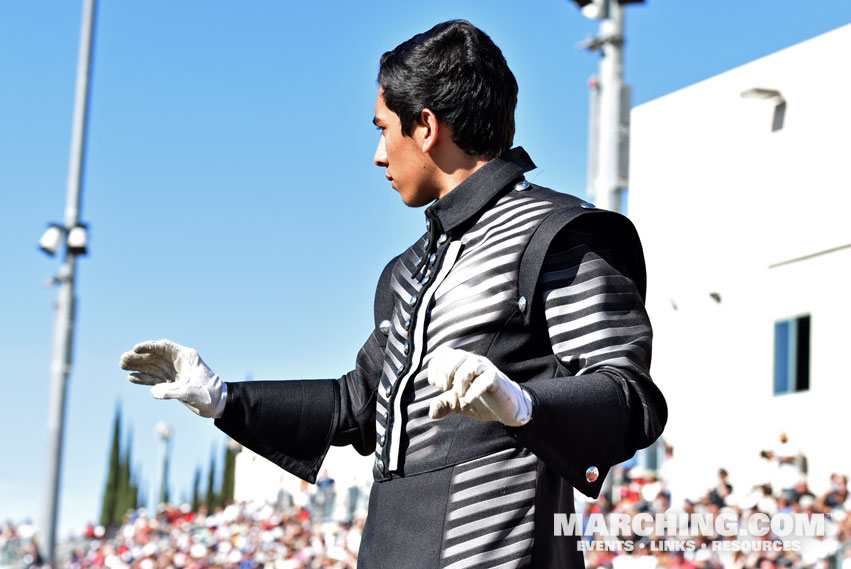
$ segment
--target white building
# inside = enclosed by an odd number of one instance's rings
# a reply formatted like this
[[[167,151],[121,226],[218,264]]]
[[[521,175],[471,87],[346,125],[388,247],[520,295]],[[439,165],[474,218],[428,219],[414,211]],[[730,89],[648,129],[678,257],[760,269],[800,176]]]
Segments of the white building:
[[[792,445],[802,448],[808,460],[810,486],[817,494],[825,490],[831,472],[851,474],[851,369],[844,358],[851,355],[851,80],[848,59],[851,49],[851,24],[634,108],[631,117],[629,213],[643,239],[649,274],[647,306],[655,329],[653,376],[667,397],[671,414],[664,438],[673,445],[680,466],[687,465],[692,492],[702,493],[710,486],[719,467],[726,467],[738,492],[768,479],[769,462],[759,457],[760,450],[777,446],[779,433],[786,430]]]
[[[315,485],[310,485],[264,458],[244,447],[237,456],[234,495],[236,502],[244,501],[275,502],[288,496],[296,502],[300,493],[314,494],[316,490]],[[327,471],[328,476],[333,479],[336,493],[335,508],[337,519],[346,519],[348,510],[349,489],[353,487],[359,488],[360,493],[355,510],[365,516],[366,502],[372,479],[373,456],[360,456],[350,447],[331,447],[323,463],[320,476]]]

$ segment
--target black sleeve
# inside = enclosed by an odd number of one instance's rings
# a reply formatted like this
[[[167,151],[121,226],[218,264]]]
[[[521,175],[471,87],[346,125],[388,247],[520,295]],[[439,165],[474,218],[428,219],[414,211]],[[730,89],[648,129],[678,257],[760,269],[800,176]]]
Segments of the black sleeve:
[[[638,243],[623,243],[623,239],[637,239],[633,232],[600,233],[601,228],[582,223],[574,223],[556,234],[548,246],[538,279],[535,302],[542,314],[537,323],[544,327],[561,372],[557,377],[531,380],[523,384],[533,398],[533,420],[528,424],[513,431],[520,441],[586,495],[597,497],[608,469],[650,444],[660,435],[667,419],[667,408],[664,398],[649,376],[652,330],[644,305],[643,260]],[[592,466],[597,468],[597,477],[587,475]],[[616,218],[593,216],[596,221]],[[613,224],[629,223],[623,218]]]
[[[308,380],[228,382],[228,400],[222,417],[215,421],[215,425],[241,444],[293,474],[313,483],[330,446],[352,444],[358,452],[365,455],[372,451],[375,444],[375,392],[380,379],[386,337],[379,329],[379,322],[390,317],[392,309],[389,281],[395,259],[384,268],[377,287],[374,306],[375,328],[357,356],[356,368],[337,380]]]

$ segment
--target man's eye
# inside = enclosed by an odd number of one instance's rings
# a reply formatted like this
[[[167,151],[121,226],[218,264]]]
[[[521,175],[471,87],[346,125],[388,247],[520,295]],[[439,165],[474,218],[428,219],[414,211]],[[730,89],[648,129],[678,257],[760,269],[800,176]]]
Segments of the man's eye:
[[[376,125],[375,126],[376,130],[377,130],[381,132],[383,132],[383,127]]]

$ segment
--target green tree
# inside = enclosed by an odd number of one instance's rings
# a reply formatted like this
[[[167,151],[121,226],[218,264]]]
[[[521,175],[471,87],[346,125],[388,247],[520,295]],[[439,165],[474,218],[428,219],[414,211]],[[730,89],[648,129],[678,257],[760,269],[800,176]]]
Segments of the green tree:
[[[208,513],[212,513],[217,505],[217,498],[215,490],[215,455],[211,453],[210,465],[209,469],[207,491],[205,497],[205,503]]]
[[[194,477],[193,484],[192,501],[191,503],[192,511],[197,512],[200,506],[201,502],[200,488],[201,476],[201,471],[200,467],[196,467]]]
[[[169,503],[170,498],[168,476],[170,461],[169,443],[167,441],[165,455],[163,463],[162,481],[159,498],[161,503],[165,504]]]
[[[235,466],[236,456],[240,449],[235,445],[225,444],[224,463],[223,470],[222,485],[220,493],[220,500],[222,507],[234,499],[235,474]]]
[[[133,509],[135,505],[135,500],[133,496],[131,464],[132,444],[131,445],[132,431],[128,435],[127,442],[124,451],[120,453],[119,472],[113,518],[114,523],[120,523],[127,511]]]
[[[117,507],[121,465],[120,438],[121,411],[118,405],[115,412],[112,442],[108,468],[102,501],[102,508],[100,520],[100,524],[106,528],[111,527],[116,522],[115,513]]]

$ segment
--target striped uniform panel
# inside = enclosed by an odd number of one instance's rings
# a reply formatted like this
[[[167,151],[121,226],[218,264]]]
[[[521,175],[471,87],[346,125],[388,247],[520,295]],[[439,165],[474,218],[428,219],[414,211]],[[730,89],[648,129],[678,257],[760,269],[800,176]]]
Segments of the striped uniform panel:
[[[440,565],[441,569],[494,568],[512,569],[529,566],[534,538],[534,505],[537,459],[528,449],[509,449],[455,467],[452,475],[444,529],[444,538]]]
[[[456,348],[463,348],[494,332],[494,326],[499,326],[516,307],[517,283],[516,268],[532,231],[552,209],[552,204],[511,192],[499,200],[462,238],[463,250],[448,276],[441,282],[436,291],[426,334],[427,351],[419,371],[414,378],[414,390],[407,394],[406,405],[407,416],[403,446],[407,444],[406,463],[411,463],[428,456],[436,447],[431,443],[440,439],[439,434],[446,427],[440,422],[435,422],[428,417],[428,408],[431,400],[439,394],[439,390],[429,385],[427,379],[427,366],[435,347],[446,345]]]
[[[548,331],[554,352],[574,375],[591,373],[604,368],[622,368],[639,375],[648,375],[652,332],[641,297],[634,283],[610,263],[610,250],[603,245],[584,243],[564,248],[561,252],[547,256],[542,271],[541,280]]]
[[[402,265],[393,269],[390,285],[395,300],[395,304],[391,321],[391,328],[386,347],[381,379],[378,391],[376,413],[376,427],[377,431],[376,458],[380,457],[387,430],[387,423],[385,418],[389,412],[388,389],[393,387],[398,380],[398,371],[405,363],[408,338],[407,321],[411,318],[413,308],[409,302],[412,297],[420,294],[423,285],[410,277],[419,261],[420,256],[424,254],[426,238],[424,237],[401,256],[397,262]]]

